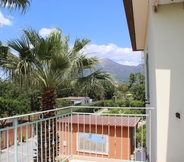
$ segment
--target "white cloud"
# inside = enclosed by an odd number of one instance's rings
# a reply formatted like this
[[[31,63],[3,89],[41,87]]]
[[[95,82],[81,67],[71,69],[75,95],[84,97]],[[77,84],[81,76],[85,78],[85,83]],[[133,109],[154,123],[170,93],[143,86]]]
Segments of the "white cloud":
[[[131,48],[122,48],[117,46],[117,45],[111,43],[107,45],[103,45],[91,44],[87,45],[85,49],[83,51],[84,54],[88,54],[90,57],[95,56],[96,56],[99,58],[108,58],[120,64],[127,65],[132,65],[136,66],[140,64],[141,62],[141,52],[133,52]],[[46,28],[42,28],[39,32],[40,35],[44,37],[51,33],[53,31],[57,29],[55,28],[49,28],[51,29]],[[71,47],[72,49],[72,44]]]
[[[108,58],[118,63],[125,65],[133,65],[135,66],[141,63],[141,52],[133,52],[131,48],[124,48],[118,47],[118,46],[114,44],[103,45],[89,44],[91,45],[87,45],[85,51],[84,49],[84,53],[88,53],[91,56],[97,56],[99,58]]]
[[[52,32],[56,30],[56,28],[52,28],[50,29],[46,28],[42,28],[39,32],[39,33],[42,37],[46,37],[47,36]]]
[[[11,26],[12,25],[12,21],[11,23],[10,19],[4,17],[4,16],[0,11],[0,26],[2,26],[6,25]]]

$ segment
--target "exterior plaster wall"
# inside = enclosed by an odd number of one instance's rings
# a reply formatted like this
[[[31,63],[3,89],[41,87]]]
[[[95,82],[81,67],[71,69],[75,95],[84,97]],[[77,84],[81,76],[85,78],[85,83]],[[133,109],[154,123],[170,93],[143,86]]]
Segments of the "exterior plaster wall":
[[[63,143],[63,141],[66,141],[66,146],[62,147],[60,147],[60,154],[63,153],[66,155],[75,154],[73,155],[89,156],[100,157],[109,158],[120,159],[129,160],[131,154],[133,153],[134,147],[132,144],[131,138],[132,134],[132,127],[128,132],[128,127],[103,126],[99,125],[98,126],[94,125],[73,124],[73,128],[72,135],[71,134],[71,128],[66,127],[66,125],[61,123],[59,126],[59,130],[60,142],[61,146]],[[88,133],[101,134],[108,135],[108,155],[104,154],[89,153],[85,152],[77,151],[77,142],[76,133],[78,132],[84,132]],[[61,128],[63,127],[64,129]]]
[[[183,95],[184,89],[183,82],[184,84],[184,75],[183,71],[184,59],[184,14],[183,3],[175,3],[177,4],[160,5],[158,9],[158,13],[154,13],[152,7],[149,8],[148,20],[147,39],[145,49],[145,55],[147,48],[149,59],[149,72],[150,102],[150,106],[156,108],[152,112],[152,126],[151,139],[152,141],[151,146],[152,162],[164,162],[183,161],[184,157],[183,151],[184,149],[184,131],[183,127],[184,123],[184,111],[183,107],[184,103]],[[181,119],[176,118],[174,114],[178,111],[181,115]]]

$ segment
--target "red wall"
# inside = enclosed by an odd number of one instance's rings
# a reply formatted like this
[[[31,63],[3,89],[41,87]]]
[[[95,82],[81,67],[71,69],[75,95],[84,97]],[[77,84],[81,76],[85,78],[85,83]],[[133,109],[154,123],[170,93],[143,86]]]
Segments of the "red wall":
[[[3,146],[0,148],[6,148],[9,143],[9,146],[14,145],[14,129],[12,128],[13,129],[9,129],[9,131],[3,131],[4,135],[3,141],[1,146]],[[28,130],[28,135],[27,139],[28,138],[32,137],[32,132],[31,125],[26,126],[28,127],[24,126],[22,126],[22,135],[26,135],[26,127]],[[20,142],[21,138],[21,127],[18,127],[17,130],[17,136]],[[8,139],[8,144],[7,141],[7,137]]]
[[[119,159],[129,160],[131,155],[133,151],[134,146],[132,146],[132,138],[131,140],[132,134],[132,127],[131,129],[130,127],[128,132],[128,127],[124,127],[106,126],[99,126],[93,125],[73,124],[73,131],[71,134],[71,124],[67,125],[60,123],[59,127],[60,145],[60,154],[68,155],[72,154],[88,156],[93,156],[110,158]],[[78,132],[84,132],[88,133],[101,134],[108,135],[109,139],[108,155],[105,155],[93,153],[79,152],[75,149],[77,149],[77,144],[76,133]],[[66,141],[66,145],[65,147],[63,141]],[[63,131],[62,129],[63,126]]]

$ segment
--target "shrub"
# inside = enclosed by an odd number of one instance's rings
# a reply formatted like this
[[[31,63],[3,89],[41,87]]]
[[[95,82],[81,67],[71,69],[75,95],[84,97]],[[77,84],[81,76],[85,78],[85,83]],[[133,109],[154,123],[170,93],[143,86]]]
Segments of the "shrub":
[[[22,137],[22,142],[25,142],[26,138],[26,135],[23,134]]]
[[[72,101],[67,99],[57,100],[59,99],[56,100],[57,106],[58,108],[63,107],[65,107],[72,104]]]

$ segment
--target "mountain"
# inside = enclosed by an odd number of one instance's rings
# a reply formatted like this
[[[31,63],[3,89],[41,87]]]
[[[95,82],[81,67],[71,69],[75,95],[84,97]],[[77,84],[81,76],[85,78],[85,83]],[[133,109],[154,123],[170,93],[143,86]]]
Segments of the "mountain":
[[[133,66],[123,65],[115,62],[109,59],[105,58],[100,60],[101,64],[97,65],[96,68],[99,69],[106,71],[107,71],[113,75],[116,80],[126,82],[130,79],[129,78],[130,73],[135,73],[139,72],[143,73],[143,65],[141,64],[137,66]]]

